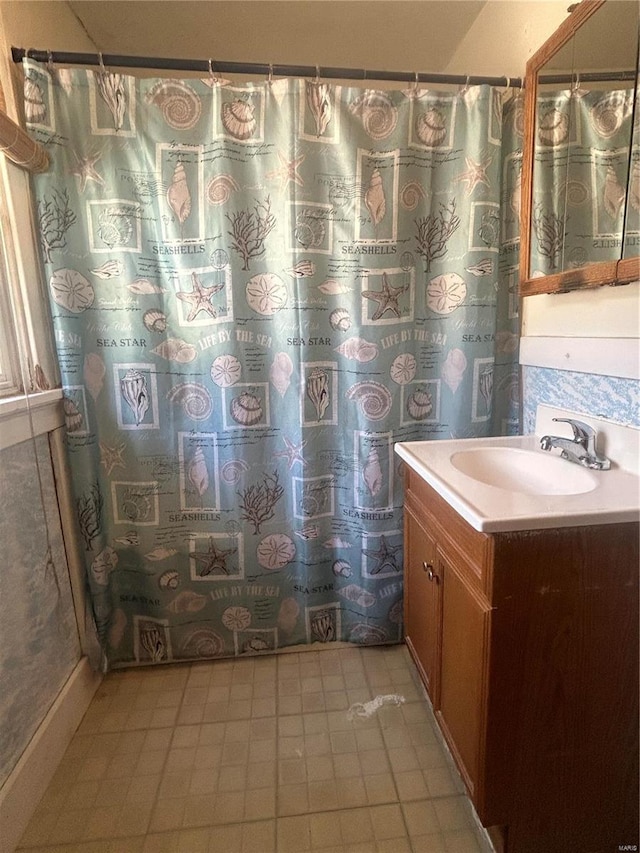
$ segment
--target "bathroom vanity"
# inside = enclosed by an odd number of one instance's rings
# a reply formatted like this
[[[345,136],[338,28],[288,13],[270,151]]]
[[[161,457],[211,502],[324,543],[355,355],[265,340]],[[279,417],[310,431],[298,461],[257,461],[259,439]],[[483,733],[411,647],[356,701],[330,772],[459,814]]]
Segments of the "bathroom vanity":
[[[422,678],[441,729],[464,780],[479,817],[499,851],[510,853],[609,853],[638,843],[638,478],[624,469],[593,473],[539,450],[539,440],[532,437],[406,443],[395,446],[405,464],[405,640]],[[505,489],[460,471],[460,453],[476,452],[470,471],[486,478],[481,462],[486,450],[508,459],[506,476],[517,477]],[[529,465],[544,472],[531,486]],[[567,474],[568,484],[554,483],[556,471]]]

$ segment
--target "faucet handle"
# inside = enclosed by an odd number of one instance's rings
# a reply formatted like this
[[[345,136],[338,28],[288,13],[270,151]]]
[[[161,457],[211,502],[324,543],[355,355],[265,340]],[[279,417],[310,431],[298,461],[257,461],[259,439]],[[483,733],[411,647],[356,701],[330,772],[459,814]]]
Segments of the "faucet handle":
[[[553,421],[558,422],[562,422],[570,424],[576,441],[585,442],[591,439],[595,439],[596,433],[595,429],[584,422],[568,418],[553,418]]]

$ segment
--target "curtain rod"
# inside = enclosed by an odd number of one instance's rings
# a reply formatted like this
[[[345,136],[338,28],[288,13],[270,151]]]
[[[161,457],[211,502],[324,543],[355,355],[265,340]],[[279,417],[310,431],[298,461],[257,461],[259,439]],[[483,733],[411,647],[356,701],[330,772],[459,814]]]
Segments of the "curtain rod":
[[[465,85],[493,85],[501,87],[522,88],[522,78],[499,77],[475,75],[459,75],[346,68],[258,63],[244,63],[228,61],[199,60],[166,58],[59,52],[11,47],[12,59],[16,64],[26,57],[45,63],[49,62],[64,65],[81,65],[187,71],[208,75],[211,71],[215,74],[237,74],[262,76],[327,78],[332,79],[350,79],[364,81],[399,81],[418,83],[435,83]]]

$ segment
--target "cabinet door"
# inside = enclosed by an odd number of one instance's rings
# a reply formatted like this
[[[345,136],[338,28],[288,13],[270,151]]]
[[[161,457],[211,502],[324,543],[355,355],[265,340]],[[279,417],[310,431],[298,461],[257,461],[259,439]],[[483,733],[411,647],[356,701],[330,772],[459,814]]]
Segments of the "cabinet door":
[[[441,663],[439,685],[439,702],[436,712],[441,726],[471,794],[477,794],[480,767],[482,732],[485,702],[485,660],[489,629],[490,607],[487,601],[464,580],[464,571],[460,570],[439,551],[437,568],[442,591]]]
[[[410,508],[405,507],[405,567],[404,590],[405,612],[405,639],[434,705],[437,705],[437,680],[439,649],[439,587],[436,573],[436,543],[422,525]]]

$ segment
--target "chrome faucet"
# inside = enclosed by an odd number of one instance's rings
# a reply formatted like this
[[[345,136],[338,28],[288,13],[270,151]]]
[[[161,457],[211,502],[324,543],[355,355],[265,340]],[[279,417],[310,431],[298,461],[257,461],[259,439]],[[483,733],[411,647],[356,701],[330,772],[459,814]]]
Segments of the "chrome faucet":
[[[546,435],[540,439],[541,449],[547,451],[558,447],[561,451],[561,457],[575,463],[591,469],[606,470],[610,469],[611,463],[609,459],[599,454],[596,449],[596,431],[590,426],[582,422],[567,418],[552,418],[556,422],[562,422],[570,424],[574,435],[573,439],[562,437]]]

